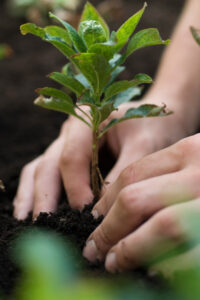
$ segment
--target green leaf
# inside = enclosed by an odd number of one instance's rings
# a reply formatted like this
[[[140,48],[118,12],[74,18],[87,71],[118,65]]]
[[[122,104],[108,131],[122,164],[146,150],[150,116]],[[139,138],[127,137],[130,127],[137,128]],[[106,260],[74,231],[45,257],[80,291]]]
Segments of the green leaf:
[[[88,96],[87,95],[82,97],[81,97],[80,101],[77,103],[87,105],[92,107],[96,106],[94,100]]]
[[[54,88],[44,87],[46,88],[41,88],[36,90],[37,93],[41,95],[44,95],[48,96],[55,97],[64,101],[73,106],[74,106],[72,98],[68,95],[60,90]]]
[[[88,53],[84,53],[74,57],[75,60],[77,65],[80,70],[90,83],[93,89],[95,95],[97,100],[101,95],[102,91],[104,87],[108,82],[110,78],[111,69],[108,63],[105,58],[101,55],[99,54]]]
[[[117,38],[116,33],[117,35],[116,31],[112,31],[110,37],[110,41],[111,41],[115,43],[117,42]]]
[[[101,24],[97,21],[93,20],[87,20],[89,21],[84,21],[80,23],[79,31],[80,35],[86,44],[88,48],[93,45],[97,43],[102,43],[107,41],[106,37],[106,33],[104,29]]]
[[[119,81],[114,83],[106,89],[105,93],[105,97],[103,101],[106,101],[110,98],[132,87],[137,86],[140,84],[147,83],[151,83],[152,81],[151,77],[145,74],[139,74],[135,76],[135,77],[132,81],[122,80],[124,81]]]
[[[112,98],[111,98],[109,102],[112,101],[114,103],[114,107],[116,108],[120,105],[127,102],[131,101],[134,97],[142,95],[141,94],[142,89],[139,87],[133,87],[131,88],[130,88],[120,93],[116,96]]]
[[[134,118],[152,117],[159,116],[164,116],[168,115],[165,110],[166,106],[165,105],[161,107],[154,105],[149,104],[146,104],[142,105],[137,108],[130,108],[125,114],[123,118],[127,119]]]
[[[100,133],[99,138],[109,130],[107,129],[109,129],[117,124],[130,119],[137,118],[154,117],[158,116],[156,117],[166,116],[172,113],[173,112],[168,112],[164,109],[166,109],[166,106],[164,105],[160,107],[155,105],[147,104],[143,104],[145,105],[142,105],[137,108],[132,108],[128,109],[124,116],[122,118],[116,119],[112,119],[107,125]]]
[[[51,26],[48,26],[44,28],[46,34],[48,34],[52,37],[59,38],[59,41],[62,40],[68,44],[70,46],[72,46],[71,40],[69,35],[67,31],[64,29],[58,26],[54,26],[55,25]]]
[[[67,31],[71,40],[72,43],[78,52],[86,52],[87,50],[87,48],[83,40],[82,39],[73,27],[69,24],[58,17],[51,13],[49,13],[49,16],[56,19],[58,21],[62,24]]]
[[[87,88],[87,91],[90,87],[90,85],[88,81],[83,74],[79,73],[80,74],[76,74],[73,68],[73,67],[72,63],[67,63],[62,69],[62,73],[63,73],[71,77],[76,79],[77,81],[81,83],[81,85],[85,87],[86,90]]]
[[[25,35],[29,33],[39,37],[45,41],[50,43],[53,45],[63,53],[68,59],[72,60],[72,56],[77,53],[71,48],[71,47],[67,45],[63,38],[55,37],[55,35],[51,35],[49,31],[44,28],[39,27],[34,24],[30,23],[26,23],[26,24],[21,25],[20,29],[22,34]]]
[[[115,54],[113,58],[109,61],[110,66],[113,68],[114,68],[118,65],[118,61],[121,59],[122,55],[117,53],[118,54]]]
[[[137,26],[144,12],[146,7],[147,7],[147,4],[145,3],[142,9],[135,14],[126,21],[119,29],[116,34],[117,40],[124,45],[125,45],[129,38],[132,34]]]
[[[50,74],[49,77],[62,85],[68,88],[72,91],[79,97],[84,93],[85,89],[85,88],[79,81],[74,78],[62,73],[56,72],[54,72]]]
[[[101,116],[99,124],[100,123],[104,121],[104,120],[108,118],[108,117],[111,113],[112,111],[116,110],[116,109],[113,104],[114,103],[107,103],[103,105],[99,110]]]
[[[195,27],[190,27],[192,34],[197,43],[200,45],[200,30],[198,29],[193,28]]]
[[[66,44],[62,42],[54,40],[53,38],[49,38],[44,40],[50,43],[56,47],[62,54],[66,56],[69,60],[74,62],[73,60],[73,56],[75,53],[75,51]]]
[[[110,81],[109,82],[105,88],[105,90],[114,82],[118,75],[120,75],[125,69],[125,67],[124,66],[120,66],[118,67],[112,72]]]
[[[52,96],[49,98],[47,98],[42,95],[40,95],[33,103],[44,108],[56,111],[62,112],[66,114],[72,115],[80,120],[90,127],[92,126],[83,118],[76,114],[75,110],[73,109],[76,107],[74,103],[71,103],[72,99],[68,101],[67,101],[63,99]],[[48,92],[47,90],[46,92],[42,92],[45,94],[49,93]],[[70,98],[69,95],[68,97]],[[40,92],[41,94],[41,91]]]
[[[110,42],[108,42],[106,43],[92,45],[88,50],[88,53],[97,53],[103,55],[107,60],[111,60],[115,54],[119,51],[119,45],[114,44]]]
[[[45,32],[43,28],[39,27],[34,24],[30,23],[25,23],[27,24],[24,24],[20,26],[20,30],[23,35],[25,35],[29,33],[30,33],[39,37],[43,39],[45,39]]]
[[[71,77],[74,77],[75,75],[73,71],[72,64],[70,63],[65,64],[62,68],[62,73],[67,75]]]
[[[74,104],[69,103],[69,102],[62,99],[56,98],[58,97],[53,97],[47,98],[41,95],[35,100],[35,104],[45,108],[53,110],[62,112],[68,114],[76,116],[76,114],[74,108]]]
[[[97,11],[94,7],[90,2],[87,2],[84,8],[83,14],[82,14],[81,18],[81,22],[86,21],[95,20],[99,22],[104,29],[106,34],[106,39],[109,40],[110,32],[108,26],[104,20]]]
[[[125,54],[125,59],[135,51],[142,48],[154,45],[168,45],[170,41],[169,40],[163,41],[160,36],[159,31],[155,28],[148,28],[150,29],[145,29],[138,32],[133,36],[129,43]]]
[[[140,73],[138,74],[134,77],[135,82],[136,81],[137,81],[137,85],[145,83],[152,83],[152,79],[149,75],[141,73]]]
[[[90,84],[86,78],[83,74],[78,74],[74,76],[82,85],[84,85],[85,88],[88,89],[90,88]]]

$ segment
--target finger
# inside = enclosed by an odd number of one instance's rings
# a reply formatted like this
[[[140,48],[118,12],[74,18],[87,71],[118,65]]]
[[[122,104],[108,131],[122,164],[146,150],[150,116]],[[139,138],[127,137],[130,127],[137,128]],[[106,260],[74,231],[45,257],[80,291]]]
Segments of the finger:
[[[200,247],[199,245],[194,248],[182,254],[166,259],[161,262],[154,265],[150,268],[149,273],[150,276],[155,276],[158,274],[163,274],[161,275],[168,279],[173,278],[173,275],[178,272],[183,275],[183,272],[186,272],[191,270],[195,271],[196,269],[200,267],[199,263],[200,259]]]
[[[18,219],[18,220],[22,220],[26,218],[33,207],[34,195],[34,176],[35,170],[41,158],[42,157],[39,157],[33,161],[25,166],[22,171],[20,177],[19,183],[16,195],[13,203],[14,207],[14,217]]]
[[[159,176],[164,174],[171,173],[175,172],[181,169],[182,165],[181,156],[180,154],[174,146],[171,146],[160,151],[147,156],[131,164],[122,172],[118,178],[107,190],[103,196],[93,209],[93,214],[96,216],[102,215],[106,215],[116,199],[121,190],[126,186],[149,178]]]
[[[153,178],[133,184],[123,189],[110,210],[102,222],[91,235],[88,240],[95,244],[98,251],[96,259],[103,258],[107,251],[120,240],[137,228],[145,221],[158,211],[170,205],[192,199],[200,193],[198,185],[199,176],[195,178],[195,172],[188,171],[182,171]],[[90,243],[86,247],[85,254],[89,260],[94,258],[95,254],[91,254]]]
[[[121,147],[121,151],[118,159],[116,163],[110,172],[107,176],[105,180],[107,182],[111,183],[111,184],[115,181],[116,181],[121,172],[132,162],[134,162],[142,158],[143,157],[152,150],[148,149],[145,146],[142,141],[141,142],[137,142],[137,144],[136,145],[132,145],[132,143],[127,143],[127,142]]]
[[[65,136],[65,144],[62,153],[60,161],[60,168],[62,177],[64,184],[65,189],[67,193],[69,202],[72,208],[81,209],[87,204],[91,203],[93,199],[93,195],[90,186],[90,166],[92,151],[91,153],[92,145],[92,136],[91,129],[84,124],[81,123],[81,121],[75,119],[71,119],[66,128],[64,132]]]
[[[105,265],[107,270],[111,272],[121,271],[131,269],[154,262],[175,249],[180,246],[186,243],[189,237],[188,224],[187,222],[183,222],[184,216],[188,214],[191,216],[194,214],[200,213],[200,199],[182,204],[178,204],[163,210],[154,216],[137,230],[118,242],[109,252],[107,255]]]
[[[42,157],[35,170],[34,179],[34,199],[33,216],[33,220],[42,212],[50,213],[55,211],[57,206],[61,188],[61,181],[59,167],[59,160],[63,146],[63,139],[59,138],[49,147]]]

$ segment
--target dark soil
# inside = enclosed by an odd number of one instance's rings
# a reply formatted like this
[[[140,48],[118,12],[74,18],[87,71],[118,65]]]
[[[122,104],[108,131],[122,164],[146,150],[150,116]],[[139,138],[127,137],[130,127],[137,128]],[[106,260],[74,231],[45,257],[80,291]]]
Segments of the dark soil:
[[[12,216],[12,203],[17,187],[21,167],[40,154],[55,138],[58,134],[60,126],[65,119],[64,115],[35,107],[32,103],[35,96],[34,90],[39,87],[46,86],[50,83],[45,75],[60,69],[65,62],[65,58],[49,45],[32,36],[22,37],[19,32],[19,25],[26,21],[14,19],[7,15],[4,5],[5,1],[0,0],[0,43],[8,43],[14,50],[13,57],[0,62],[0,141],[1,145],[0,152],[0,178],[5,182],[6,192],[0,192],[0,288],[4,293],[8,293],[12,290],[19,272],[10,259],[9,254],[13,239],[26,228],[32,226],[31,216],[24,222],[17,222]],[[81,215],[78,211],[72,211],[67,204],[64,192],[57,214],[50,215],[41,214],[33,226],[49,228],[59,233],[66,239],[71,239],[79,250],[83,248],[86,239],[101,220],[94,221],[87,207]],[[140,27],[159,27],[163,38],[168,38],[183,4],[181,0],[149,0],[149,8]],[[122,77],[130,79],[135,73],[142,72],[154,76],[163,48],[159,47],[140,51],[127,62],[127,70]],[[113,29],[117,28],[126,18],[141,7],[141,0],[132,1],[124,0],[120,17],[115,21],[110,22]],[[88,262],[84,270],[88,273],[95,274],[106,274],[102,265],[91,266]],[[104,174],[111,167],[112,159],[107,150],[102,157],[102,165]],[[91,1],[95,4],[102,1]],[[135,274],[134,279],[139,276]]]

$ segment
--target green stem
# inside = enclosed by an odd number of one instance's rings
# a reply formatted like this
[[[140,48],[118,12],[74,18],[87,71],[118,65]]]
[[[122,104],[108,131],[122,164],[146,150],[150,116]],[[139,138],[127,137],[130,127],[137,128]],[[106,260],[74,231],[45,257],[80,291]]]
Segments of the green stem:
[[[99,199],[100,195],[100,186],[99,179],[98,158],[99,143],[98,134],[99,134],[97,129],[94,129],[93,132],[93,137],[92,154],[92,165],[91,176],[93,195],[94,193],[94,199],[97,201]]]
[[[81,106],[76,105],[77,109],[81,112],[92,122],[92,119],[89,114],[87,114],[84,110],[79,107]]]

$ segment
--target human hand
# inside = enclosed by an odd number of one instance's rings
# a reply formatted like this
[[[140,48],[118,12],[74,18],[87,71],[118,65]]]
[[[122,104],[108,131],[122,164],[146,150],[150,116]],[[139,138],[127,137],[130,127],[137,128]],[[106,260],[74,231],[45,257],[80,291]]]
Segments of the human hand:
[[[183,225],[183,217],[194,212],[200,217],[200,134],[188,137],[169,147],[147,156],[131,164],[121,173],[116,182],[113,183],[93,209],[94,216],[103,215],[105,216],[104,220],[90,236],[82,254],[91,261],[100,260],[105,260],[105,265],[108,271],[113,272],[137,268],[155,260],[187,241],[188,236],[187,231],[188,224]],[[199,253],[200,246],[185,253],[178,256],[177,259],[172,259],[173,264],[172,268],[183,268],[195,262],[192,258],[192,253]],[[155,268],[158,270],[164,267],[158,264]]]
[[[27,215],[29,211],[33,210],[34,219],[41,212],[54,212],[56,208],[60,192],[61,179],[62,179],[71,206],[74,208],[82,209],[84,205],[92,202],[93,196],[90,186],[90,169],[92,142],[92,134],[90,130],[87,126],[77,119],[70,117],[63,125],[60,135],[40,157],[25,166],[22,171],[19,185],[14,202],[14,214],[17,219],[24,219]],[[178,112],[168,117],[159,118],[130,120],[120,124],[110,130],[102,140],[102,144],[107,142],[112,151],[118,158],[116,163],[106,179],[111,183],[117,178],[120,173],[130,162],[135,161],[147,154],[151,153],[168,145],[185,136],[187,131],[183,128]],[[119,110],[112,113],[109,119],[122,116],[128,108],[136,106],[136,103],[133,102],[120,106]],[[154,103],[153,99],[142,100],[142,103]]]

